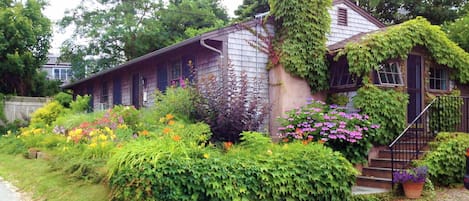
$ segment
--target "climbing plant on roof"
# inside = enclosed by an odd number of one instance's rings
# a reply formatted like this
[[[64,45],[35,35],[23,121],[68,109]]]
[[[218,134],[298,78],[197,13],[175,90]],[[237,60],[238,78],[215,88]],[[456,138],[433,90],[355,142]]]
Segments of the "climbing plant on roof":
[[[389,27],[384,30],[375,32],[364,36],[361,41],[348,43],[342,51],[341,49],[335,58],[346,55],[349,63],[349,71],[358,75],[364,75],[379,67],[379,64],[389,59],[396,58],[400,58],[405,59],[411,51],[413,47],[418,46],[426,47],[436,63],[444,65],[457,71],[453,76],[462,83],[469,83],[469,54],[462,49],[455,43],[449,39],[439,26],[433,25],[423,17],[417,17],[416,19],[410,20],[401,24]]]
[[[330,28],[330,18],[328,10],[332,5],[332,0],[291,0],[287,1],[283,0],[269,0],[271,12],[276,22],[276,38],[275,43],[277,47],[281,52],[280,62],[284,67],[287,72],[300,77],[306,79],[309,83],[313,92],[323,90],[328,88],[327,76],[328,77],[326,61],[326,33],[328,33]]]

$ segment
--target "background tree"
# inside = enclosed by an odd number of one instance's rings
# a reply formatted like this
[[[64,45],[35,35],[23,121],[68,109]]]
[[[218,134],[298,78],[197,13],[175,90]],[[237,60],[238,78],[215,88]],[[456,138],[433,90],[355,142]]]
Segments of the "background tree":
[[[443,25],[443,29],[447,34],[449,38],[455,42],[462,48],[467,52],[469,52],[469,14],[467,14],[461,18],[456,20],[453,22]]]
[[[246,20],[252,18],[257,14],[262,13],[269,11],[269,4],[268,0],[243,0],[243,1],[242,5],[238,6],[237,10],[235,10],[235,13],[238,21]]]
[[[171,0],[165,4],[163,0],[135,0],[131,1],[125,0],[82,0],[81,5],[66,13],[65,17],[59,23],[62,28],[74,26],[75,30],[73,36],[67,41],[63,43],[61,50],[64,59],[71,61],[74,74],[77,78],[83,78],[86,73],[92,73],[112,67],[147,53],[167,46],[197,34],[202,30],[213,29],[223,26],[229,21],[225,10],[220,5],[219,0]]]
[[[399,23],[420,16],[427,18],[432,24],[441,24],[446,21],[452,21],[464,14],[463,10],[467,3],[467,0],[430,0],[426,1],[416,0],[395,0],[391,1],[387,0],[351,0],[354,2],[384,23],[390,24]]]
[[[46,5],[43,1],[39,0],[15,1],[4,0],[0,2],[0,25],[1,29],[0,38],[0,92],[6,94],[10,94],[36,96],[51,95],[50,92],[46,92],[43,86],[54,87],[50,89],[58,91],[57,82],[48,82],[45,78],[45,76],[38,73],[39,68],[47,61],[48,50],[50,46],[51,30],[51,25],[50,20],[41,13],[41,9]]]

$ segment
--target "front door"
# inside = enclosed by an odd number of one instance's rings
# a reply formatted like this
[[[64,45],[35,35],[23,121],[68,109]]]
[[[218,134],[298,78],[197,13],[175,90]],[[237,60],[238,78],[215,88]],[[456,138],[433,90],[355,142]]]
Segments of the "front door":
[[[422,57],[418,55],[409,55],[407,61],[407,90],[409,97],[409,102],[407,110],[408,112],[407,118],[409,124],[419,115],[422,110],[423,103],[422,86],[422,71],[423,67],[422,62]]]

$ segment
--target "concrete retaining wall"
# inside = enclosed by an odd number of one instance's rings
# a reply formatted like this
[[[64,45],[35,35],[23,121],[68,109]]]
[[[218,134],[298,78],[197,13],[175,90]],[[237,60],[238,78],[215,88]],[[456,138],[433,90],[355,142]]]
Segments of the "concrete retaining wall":
[[[28,97],[12,96],[14,97],[9,97],[5,100],[4,105],[4,111],[6,118],[9,122],[11,122],[17,119],[21,119],[25,120],[30,118],[32,113],[37,109],[45,105],[46,102],[52,98],[36,97]]]

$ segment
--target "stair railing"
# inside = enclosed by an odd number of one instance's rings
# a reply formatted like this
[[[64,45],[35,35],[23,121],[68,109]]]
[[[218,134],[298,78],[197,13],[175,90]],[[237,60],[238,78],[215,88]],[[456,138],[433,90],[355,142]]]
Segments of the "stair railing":
[[[412,160],[417,159],[423,148],[434,136],[440,128],[434,128],[435,132],[430,131],[429,121],[430,116],[434,118],[437,113],[432,113],[431,109],[433,105],[439,97],[437,97],[430,102],[422,111],[404,130],[389,146],[391,154],[391,167],[392,173],[397,170],[407,168]],[[392,174],[393,183],[394,185],[394,175]]]

